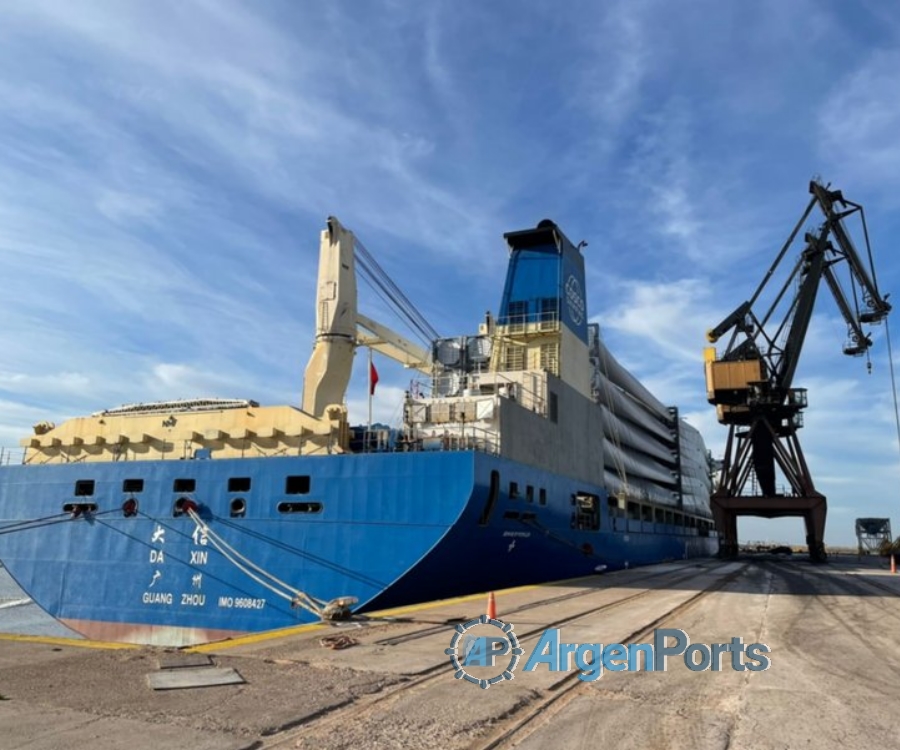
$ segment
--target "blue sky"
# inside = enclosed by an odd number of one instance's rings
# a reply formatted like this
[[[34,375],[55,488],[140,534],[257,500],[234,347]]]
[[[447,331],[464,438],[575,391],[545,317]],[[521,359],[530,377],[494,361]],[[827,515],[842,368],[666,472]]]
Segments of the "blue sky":
[[[501,234],[553,218],[574,241],[587,240],[589,313],[620,360],[701,429],[714,453],[721,453],[726,433],[705,401],[702,368],[703,333],[750,294],[805,206],[808,179],[819,174],[866,208],[882,292],[898,288],[900,211],[900,16],[893,2],[668,2],[274,2],[51,2],[31,0],[0,9],[0,344],[0,445],[13,446],[40,419],[56,420],[127,402],[206,395],[249,397],[267,403],[298,403],[311,342],[318,233],[331,213],[351,228],[442,334],[468,333],[499,303],[507,255]],[[802,441],[818,487],[829,499],[828,543],[851,543],[856,516],[892,516],[896,526],[900,467],[883,328],[874,330],[873,373],[840,353],[845,328],[824,289],[795,384],[810,389]],[[394,421],[409,374],[381,360],[375,418]],[[802,541],[802,522],[741,521],[744,538]],[[348,401],[358,421],[365,420],[365,358],[360,355]],[[379,307],[363,289],[362,310],[378,317]]]

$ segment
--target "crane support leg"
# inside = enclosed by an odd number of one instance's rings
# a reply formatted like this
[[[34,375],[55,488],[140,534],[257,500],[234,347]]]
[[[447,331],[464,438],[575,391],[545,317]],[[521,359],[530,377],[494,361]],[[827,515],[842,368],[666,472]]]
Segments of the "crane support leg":
[[[787,428],[778,434],[767,419],[757,418],[746,426],[731,425],[720,485],[711,498],[711,507],[720,536],[720,557],[733,558],[738,555],[737,517],[752,516],[768,518],[799,517],[804,519],[810,558],[813,562],[824,562],[826,558],[824,539],[827,505],[825,496],[816,491],[795,431]],[[777,466],[787,484],[781,494],[775,491],[775,470]]]
[[[713,501],[711,505],[716,527],[720,533],[719,548],[719,558],[730,559],[737,558],[738,553],[737,514],[729,511],[727,507],[718,505]]]
[[[824,544],[824,535],[827,507],[825,496],[817,493],[807,496],[770,497],[766,496],[726,496],[715,493],[711,499],[711,505],[716,524],[721,536],[719,556],[725,558],[735,558],[738,554],[737,517],[742,516],[752,516],[768,518],[793,517],[803,517],[806,528],[806,539],[809,551],[810,560],[814,562],[824,562],[827,557]]]
[[[814,505],[805,515],[805,522],[807,534],[807,543],[811,561],[816,562],[824,562],[827,558],[824,543],[824,537],[827,509],[824,496],[820,496],[822,501]]]

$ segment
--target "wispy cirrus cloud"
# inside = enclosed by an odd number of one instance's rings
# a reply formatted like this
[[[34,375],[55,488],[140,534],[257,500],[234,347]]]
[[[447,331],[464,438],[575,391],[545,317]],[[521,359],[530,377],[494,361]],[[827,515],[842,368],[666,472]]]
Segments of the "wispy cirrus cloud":
[[[836,81],[833,90],[824,104],[816,125],[820,151],[834,163],[842,178],[865,184],[877,183],[895,188],[900,182],[900,143],[896,137],[900,127],[900,83],[896,74],[900,61],[900,50],[876,50],[867,55],[860,66],[851,69]]]

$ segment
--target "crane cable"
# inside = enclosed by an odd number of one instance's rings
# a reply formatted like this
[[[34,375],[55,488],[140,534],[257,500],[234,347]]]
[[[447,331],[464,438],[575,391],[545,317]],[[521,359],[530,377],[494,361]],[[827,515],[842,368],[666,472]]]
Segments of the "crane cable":
[[[891,340],[889,328],[889,321],[887,315],[884,319],[885,325],[885,329],[893,403],[898,442],[898,451],[900,451],[900,408],[898,408],[898,399]],[[872,276],[872,282],[877,293],[877,280],[864,210],[860,206],[860,214],[866,246],[870,269]]]
[[[362,277],[365,282],[370,284],[379,296],[392,307],[394,312],[400,315],[421,340],[429,347],[435,339],[439,338],[439,334],[424,316],[383,269],[373,255],[357,237],[355,237],[355,257]]]
[[[885,329],[889,362],[889,367],[892,390],[895,420],[898,442],[898,450],[900,450],[900,409],[898,409],[898,402],[896,381],[895,377],[894,364],[888,318],[884,317]]]

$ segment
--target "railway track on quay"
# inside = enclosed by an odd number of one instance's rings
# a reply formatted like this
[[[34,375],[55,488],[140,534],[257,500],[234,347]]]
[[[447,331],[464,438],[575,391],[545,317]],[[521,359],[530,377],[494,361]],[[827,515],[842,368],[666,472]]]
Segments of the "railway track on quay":
[[[515,623],[517,615],[528,613],[530,620],[540,620],[540,625],[515,632],[520,644],[539,635],[549,628],[560,628],[599,619],[612,612],[637,603],[648,605],[656,597],[671,596],[673,590],[683,592],[702,580],[701,588],[662,610],[652,609],[653,615],[644,619],[620,642],[627,643],[643,639],[740,575],[744,565],[735,564],[726,572],[708,563],[692,563],[631,578],[626,585],[586,589],[540,599],[512,608],[498,616],[502,621]],[[383,690],[331,707],[320,714],[278,727],[250,747],[256,750],[303,747],[330,747],[334,739],[349,727],[358,727],[381,720],[391,712],[402,712],[405,707],[424,699],[432,692],[447,686],[460,691],[475,690],[474,686],[459,683],[452,679],[452,668],[442,648],[436,648],[433,663],[402,681],[386,686]],[[496,717],[473,742],[472,748],[480,750],[509,747],[526,735],[539,717],[542,721],[554,714],[588,685],[578,679],[577,671],[558,673],[558,677],[539,689],[527,689],[528,676],[514,681],[519,692],[509,708]],[[400,635],[376,639],[372,643],[395,647],[426,638],[445,637],[444,648],[454,632],[452,623],[435,624]],[[553,615],[554,605],[577,603],[577,610],[563,616]],[[494,687],[494,692],[510,690],[511,684]],[[459,693],[459,698],[471,698],[472,694]]]

